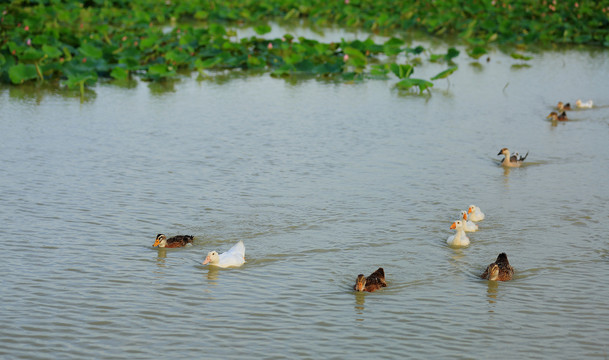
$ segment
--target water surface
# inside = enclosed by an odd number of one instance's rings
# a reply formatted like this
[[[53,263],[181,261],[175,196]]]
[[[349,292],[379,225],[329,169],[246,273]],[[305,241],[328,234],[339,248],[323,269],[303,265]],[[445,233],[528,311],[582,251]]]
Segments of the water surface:
[[[560,358],[607,358],[609,351],[609,290],[602,284],[609,274],[608,177],[609,93],[607,53],[589,49],[542,51],[526,66],[498,52],[473,63],[463,55],[456,59],[460,68],[448,80],[436,81],[431,97],[405,96],[391,89],[394,80],[344,84],[316,80],[286,81],[263,75],[239,76],[226,81],[199,81],[186,79],[164,88],[141,82],[130,88],[100,83],[83,103],[61,91],[0,87],[0,203],[0,221],[3,225],[0,354],[4,359],[161,358],[480,358],[493,357]],[[450,225],[469,204],[478,204],[487,215],[467,249],[452,249],[445,244]],[[240,239],[245,242],[247,263],[239,269],[214,269],[200,264],[208,250],[224,251]],[[506,252],[516,270],[515,280],[501,284],[476,278],[499,252]],[[598,108],[568,113],[572,121],[554,126],[544,118],[558,101],[573,101],[594,99]],[[357,274],[370,272],[384,266],[389,287],[371,294],[355,294],[351,289]],[[151,248],[157,233],[196,235],[194,247],[167,250]],[[502,146],[530,155],[524,168],[505,170],[495,165]],[[429,78],[447,67],[439,63],[417,68],[416,77]]]

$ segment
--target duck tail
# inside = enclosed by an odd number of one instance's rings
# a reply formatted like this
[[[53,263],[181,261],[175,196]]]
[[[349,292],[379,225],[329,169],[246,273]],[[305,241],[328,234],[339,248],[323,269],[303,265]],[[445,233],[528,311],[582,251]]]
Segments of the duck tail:
[[[529,154],[528,150],[527,153],[523,156],[521,156],[519,160],[522,161],[524,161],[528,155]]]
[[[505,252],[499,254],[495,262],[496,264],[501,265],[509,265],[509,261]]]

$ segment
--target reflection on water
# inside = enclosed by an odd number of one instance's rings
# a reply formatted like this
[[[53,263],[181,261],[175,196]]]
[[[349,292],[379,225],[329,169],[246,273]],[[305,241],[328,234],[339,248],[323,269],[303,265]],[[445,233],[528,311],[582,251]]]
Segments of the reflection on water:
[[[208,264],[207,269],[207,279],[212,281],[210,283],[215,285],[217,284],[216,280],[218,280],[220,270],[221,269],[216,266],[209,266]]]
[[[487,296],[489,304],[494,304],[497,300],[497,294],[499,283],[498,281],[493,281],[483,280],[487,282]]]

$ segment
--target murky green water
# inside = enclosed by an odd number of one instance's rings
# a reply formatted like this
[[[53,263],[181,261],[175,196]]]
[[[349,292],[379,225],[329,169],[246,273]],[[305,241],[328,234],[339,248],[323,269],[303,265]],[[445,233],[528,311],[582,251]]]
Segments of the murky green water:
[[[488,358],[607,358],[609,353],[609,289],[604,285],[609,274],[609,153],[607,149],[609,130],[609,56],[593,49],[540,52],[527,68],[499,52],[473,66],[465,56],[458,57],[459,70],[447,81],[437,81],[432,97],[402,96],[391,89],[392,81],[337,84],[314,80],[290,82],[263,75],[213,82],[182,81],[165,90],[141,82],[131,89],[99,84],[84,103],[60,93],[9,87],[0,88],[0,221],[3,227],[0,355],[3,359],[164,358]],[[467,249],[446,247],[450,223],[471,203],[480,206],[487,216]],[[225,250],[240,239],[245,242],[247,263],[239,269],[211,269],[200,264],[208,250]],[[517,273],[514,281],[496,284],[476,278],[501,251],[506,251]],[[555,127],[544,119],[558,100],[572,101],[594,99],[599,108],[568,113],[573,120]],[[358,273],[370,273],[379,266],[385,267],[389,287],[373,294],[356,294],[350,289]],[[157,233],[196,235],[195,245],[185,249],[158,250],[151,247]],[[495,166],[496,153],[505,146],[529,155],[525,168],[507,170]],[[430,78],[446,65],[428,65],[415,71],[418,77]]]

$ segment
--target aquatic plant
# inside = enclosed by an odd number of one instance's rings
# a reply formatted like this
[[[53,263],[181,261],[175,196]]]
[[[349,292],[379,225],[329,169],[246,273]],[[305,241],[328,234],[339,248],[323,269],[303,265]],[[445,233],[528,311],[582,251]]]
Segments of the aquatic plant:
[[[262,37],[273,29],[264,23],[270,20],[291,21],[307,21],[318,26],[338,25],[382,33],[419,29],[434,35],[454,34],[470,45],[467,55],[476,59],[487,53],[488,43],[542,43],[546,42],[598,44],[609,47],[609,0],[592,3],[543,1],[537,2],[504,2],[500,0],[415,2],[359,0],[331,2],[315,0],[263,0],[254,2],[239,0],[183,0],[178,2],[146,0],[123,1],[87,0],[83,2],[72,0],[17,0],[0,4],[0,81],[14,84],[56,78],[69,87],[79,87],[81,92],[101,78],[124,80],[136,75],[142,80],[160,82],[177,77],[182,72],[236,69],[270,71],[272,76],[281,77],[308,75],[353,80],[388,78],[392,72],[399,80],[397,88],[427,90],[434,84],[426,80],[410,78],[425,49],[419,46],[410,49],[401,38],[393,37],[379,45],[371,39],[325,43],[289,35],[270,40]],[[257,36],[239,39],[230,25],[252,24]],[[445,54],[430,54],[429,61],[451,63],[460,52],[451,47]],[[429,80],[446,78],[458,69],[452,66]],[[394,65],[393,57],[405,55],[410,64]],[[514,53],[518,60],[526,61],[528,57]]]

